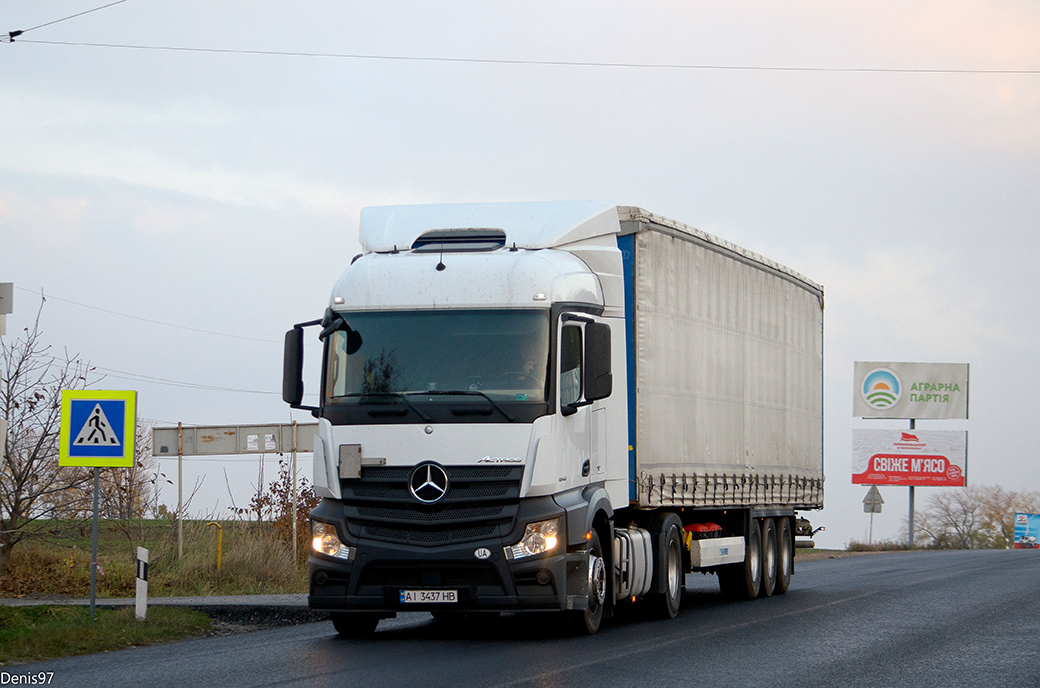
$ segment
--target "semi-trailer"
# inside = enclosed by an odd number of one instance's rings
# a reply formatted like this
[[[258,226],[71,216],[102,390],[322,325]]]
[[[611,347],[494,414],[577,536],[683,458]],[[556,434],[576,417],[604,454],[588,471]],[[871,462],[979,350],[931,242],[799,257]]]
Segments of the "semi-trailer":
[[[328,611],[339,634],[363,637],[400,611],[430,611],[440,618],[511,612],[562,612],[578,632],[592,634],[619,606],[638,604],[667,619],[678,613],[688,572],[714,573],[725,596],[746,600],[787,592],[794,569],[794,537],[814,533],[800,512],[823,508],[822,401],[823,288],[787,267],[694,228],[637,208],[593,202],[535,202],[371,207],[361,211],[361,250],[335,285],[323,318],[298,324],[285,334],[284,401],[317,417],[312,486],[321,501],[311,513],[310,607]],[[323,346],[317,405],[303,404],[304,332],[313,325]]]

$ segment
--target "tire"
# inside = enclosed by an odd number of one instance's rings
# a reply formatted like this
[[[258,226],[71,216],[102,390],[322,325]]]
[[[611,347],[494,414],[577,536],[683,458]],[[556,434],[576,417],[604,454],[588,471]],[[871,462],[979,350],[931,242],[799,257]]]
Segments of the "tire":
[[[762,572],[761,559],[761,532],[758,520],[751,519],[749,531],[745,536],[745,560],[741,563],[731,564],[720,567],[718,572],[720,588],[724,596],[733,600],[751,600],[758,596],[761,585]]]
[[[586,609],[569,612],[571,625],[574,631],[580,635],[593,635],[599,630],[602,620],[607,594],[607,572],[606,561],[603,557],[603,550],[598,532],[594,528],[588,545],[589,558],[588,577],[588,603]]]
[[[785,517],[777,520],[777,575],[774,593],[778,595],[786,593],[789,588],[794,568],[793,555],[794,557],[793,538],[790,518]]]
[[[364,612],[347,613],[339,612],[330,613],[330,618],[337,632],[341,637],[357,639],[371,637],[380,619],[379,614]]]
[[[664,619],[674,618],[678,613],[685,587],[685,575],[683,559],[683,547],[680,533],[681,529],[681,521],[673,514],[668,514],[657,523],[654,529],[656,559],[654,563],[655,579],[654,589],[662,591],[647,596],[650,612],[653,616]]]
[[[771,517],[763,520],[761,525],[762,567],[762,578],[759,596],[764,598],[773,595],[777,578],[777,533],[775,523]]]

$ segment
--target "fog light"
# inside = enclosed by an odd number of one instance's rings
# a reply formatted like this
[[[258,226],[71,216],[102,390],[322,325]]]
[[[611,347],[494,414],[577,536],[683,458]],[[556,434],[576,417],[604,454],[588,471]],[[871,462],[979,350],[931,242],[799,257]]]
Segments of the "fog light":
[[[335,526],[323,522],[311,521],[312,549],[316,552],[331,557],[346,560],[352,559],[353,550],[341,542],[336,532]]]

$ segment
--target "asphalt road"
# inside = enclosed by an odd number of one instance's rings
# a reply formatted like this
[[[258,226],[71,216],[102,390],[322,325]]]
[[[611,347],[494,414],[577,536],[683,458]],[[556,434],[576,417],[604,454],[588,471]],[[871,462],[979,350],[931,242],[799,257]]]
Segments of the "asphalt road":
[[[471,686],[602,687],[777,686],[1040,686],[1040,552],[1014,551],[914,552],[800,562],[788,594],[746,603],[725,603],[719,596],[714,577],[691,574],[679,617],[667,622],[634,618],[611,621],[595,637],[568,637],[553,617],[507,616],[479,626],[456,627],[415,612],[382,622],[371,640],[339,640],[329,621],[11,667],[0,670],[14,676],[53,672],[52,686],[166,686],[275,686],[461,688]]]

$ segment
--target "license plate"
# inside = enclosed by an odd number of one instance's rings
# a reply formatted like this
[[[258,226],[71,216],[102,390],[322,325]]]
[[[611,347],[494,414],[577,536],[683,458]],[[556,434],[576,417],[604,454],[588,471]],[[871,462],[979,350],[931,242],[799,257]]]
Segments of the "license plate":
[[[454,603],[458,602],[458,597],[457,590],[400,590],[400,603]]]

